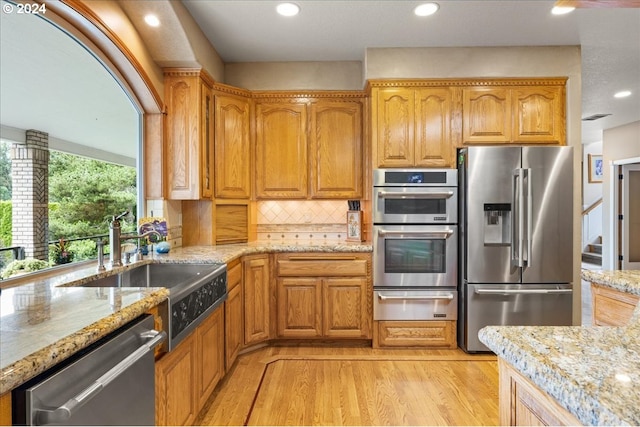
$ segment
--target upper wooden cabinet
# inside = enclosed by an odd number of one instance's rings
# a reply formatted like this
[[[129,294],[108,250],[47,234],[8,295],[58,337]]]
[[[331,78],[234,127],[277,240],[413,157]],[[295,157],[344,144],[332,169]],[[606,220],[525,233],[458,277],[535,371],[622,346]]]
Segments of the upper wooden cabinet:
[[[350,101],[340,102],[322,99],[311,104],[311,123],[309,137],[309,146],[311,190],[311,198],[359,198],[362,194],[363,169],[362,160],[362,103],[358,101]]]
[[[256,101],[255,115],[256,123],[256,190],[258,198],[307,198],[307,107],[304,103],[265,101]]]
[[[560,84],[552,81],[546,84],[541,81],[539,85],[523,86],[494,86],[468,87],[463,89],[463,144],[523,143],[566,144],[565,92],[564,81]]]
[[[377,152],[375,163],[377,167],[455,167],[455,143],[452,139],[453,90],[447,87],[417,88],[390,87],[388,88],[374,88],[372,94],[373,110],[373,143]]]
[[[260,199],[293,198],[358,198],[362,196],[363,178],[363,97],[311,93],[301,94],[260,93],[255,102],[255,131],[256,197]]]
[[[165,100],[167,107],[166,138],[167,198],[178,200],[191,200],[213,197],[213,96],[211,90],[212,80],[203,71],[191,69],[165,69]]]
[[[250,136],[250,100],[245,97],[215,93],[215,198],[248,199],[251,194],[250,175],[251,159]]]

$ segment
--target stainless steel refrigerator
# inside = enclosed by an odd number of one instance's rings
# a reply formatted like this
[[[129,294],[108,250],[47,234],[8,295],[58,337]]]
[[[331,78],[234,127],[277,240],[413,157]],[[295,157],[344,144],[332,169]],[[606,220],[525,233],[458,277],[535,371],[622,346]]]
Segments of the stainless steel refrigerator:
[[[478,339],[478,330],[487,325],[570,325],[572,320],[573,228],[573,147],[527,147],[511,146],[507,147],[471,147],[460,150],[458,161],[459,165],[460,275],[458,333],[458,343],[467,352],[490,351]]]

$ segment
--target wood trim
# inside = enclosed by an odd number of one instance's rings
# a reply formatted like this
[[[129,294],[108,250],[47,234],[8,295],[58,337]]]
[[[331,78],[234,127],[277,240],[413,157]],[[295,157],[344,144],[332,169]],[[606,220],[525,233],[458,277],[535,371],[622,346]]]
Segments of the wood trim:
[[[215,83],[215,81],[207,71],[202,68],[198,67],[170,67],[162,69],[165,77],[200,77],[207,86],[212,87]]]
[[[565,86],[569,77],[551,77],[539,78],[535,77],[523,78],[471,78],[449,79],[376,79],[367,81],[367,88],[380,87],[388,88],[393,87],[457,87],[480,86],[552,86],[554,85]]]
[[[603,202],[603,198],[600,198],[589,206],[589,207],[582,211],[582,216],[584,216],[588,214]]]
[[[335,101],[340,103],[342,97],[343,101],[348,102],[354,99],[366,98],[366,92],[362,91],[316,91],[314,90],[306,91],[284,90],[282,91],[252,91],[251,96],[255,99],[281,99],[285,100],[292,99],[297,99],[303,101],[307,101],[307,98],[336,98]]]
[[[592,8],[640,8],[640,1],[636,0],[557,0],[554,5],[558,7]]]
[[[58,2],[47,2],[47,8],[55,12],[100,49],[100,53],[104,54],[112,63],[123,77],[132,90],[134,95],[142,107],[145,113],[159,113],[164,110],[162,98],[143,67],[131,51],[115,32],[89,7],[82,0],[62,0]],[[126,67],[129,64],[138,75],[133,75]],[[122,55],[119,58],[118,52]]]

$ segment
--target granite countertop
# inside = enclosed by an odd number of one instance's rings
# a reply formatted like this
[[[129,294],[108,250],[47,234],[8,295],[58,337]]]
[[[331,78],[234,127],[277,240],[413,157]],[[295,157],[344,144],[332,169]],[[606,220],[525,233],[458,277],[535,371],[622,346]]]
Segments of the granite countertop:
[[[0,288],[0,396],[53,366],[156,306],[169,297],[169,291],[164,288],[86,288],[80,286],[92,280],[111,275],[135,266],[152,262],[185,263],[203,262],[212,263],[227,263],[241,256],[262,253],[287,252],[371,252],[373,247],[369,244],[335,241],[306,242],[301,241],[283,241],[276,243],[253,242],[244,244],[175,248],[167,254],[154,254],[139,262],[98,273],[94,263],[86,264],[45,277],[24,278],[19,280],[15,286]],[[1,284],[11,286],[10,279]]]
[[[640,425],[640,390],[637,386],[640,382],[640,304],[636,309],[629,325],[623,327],[583,326],[548,327],[520,326],[489,326],[480,330],[479,337],[481,341],[559,403],[585,425]],[[581,276],[586,280],[638,294],[640,287],[640,271],[614,272],[585,272]]]
[[[581,272],[581,276],[584,280],[614,289],[623,292],[640,296],[640,270],[617,270],[609,271],[589,270],[583,269]]]

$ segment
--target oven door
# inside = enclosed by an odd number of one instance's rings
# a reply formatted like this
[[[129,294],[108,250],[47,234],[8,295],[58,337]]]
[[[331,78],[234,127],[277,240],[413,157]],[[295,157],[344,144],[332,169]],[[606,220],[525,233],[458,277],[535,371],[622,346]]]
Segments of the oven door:
[[[457,226],[453,225],[378,225],[373,227],[373,252],[374,256],[373,283],[374,287],[411,287],[415,288],[450,287],[456,288],[457,284],[457,253],[458,231]]]
[[[421,223],[440,223],[444,224],[457,223],[457,187],[374,187],[373,202],[373,222],[386,224]]]

